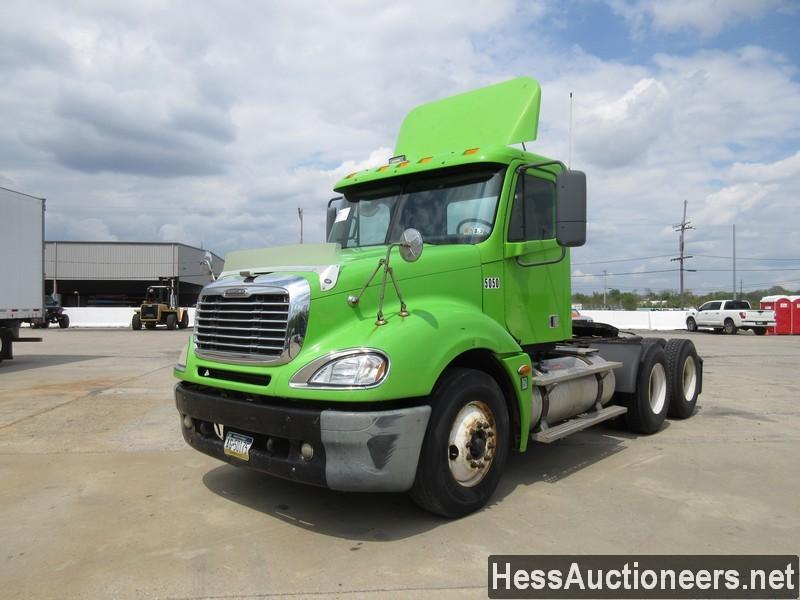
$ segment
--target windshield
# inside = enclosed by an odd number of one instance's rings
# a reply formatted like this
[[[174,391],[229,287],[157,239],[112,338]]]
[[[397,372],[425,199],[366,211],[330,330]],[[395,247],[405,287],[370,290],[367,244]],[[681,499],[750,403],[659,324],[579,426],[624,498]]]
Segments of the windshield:
[[[425,243],[442,244],[474,244],[485,240],[493,229],[498,199],[502,187],[504,167],[494,164],[490,167],[451,170],[433,175],[428,173],[356,188],[345,193],[345,197],[332,201],[330,209],[336,211],[328,241],[340,243],[343,248],[382,245],[398,240],[405,229],[412,228],[419,230]]]

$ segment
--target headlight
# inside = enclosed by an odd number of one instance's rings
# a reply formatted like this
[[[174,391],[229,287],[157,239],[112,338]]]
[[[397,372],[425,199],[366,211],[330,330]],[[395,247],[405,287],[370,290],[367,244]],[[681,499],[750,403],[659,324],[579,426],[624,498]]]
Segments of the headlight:
[[[380,384],[389,372],[389,360],[384,356],[376,352],[360,352],[362,353],[347,354],[323,362],[319,359],[299,372],[293,379],[292,383],[296,385],[318,387],[368,387]],[[309,366],[314,369],[310,377],[306,375],[310,370]]]
[[[191,338],[188,343],[184,346],[179,356],[176,364],[175,369],[182,372],[185,371],[188,354],[189,345],[191,342]]]

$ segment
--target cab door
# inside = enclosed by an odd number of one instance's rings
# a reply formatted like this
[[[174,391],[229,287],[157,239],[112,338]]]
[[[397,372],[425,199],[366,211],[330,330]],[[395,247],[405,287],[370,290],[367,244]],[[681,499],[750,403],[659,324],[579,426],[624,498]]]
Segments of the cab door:
[[[517,175],[507,219],[504,248],[504,274],[506,327],[523,347],[571,338],[571,293],[568,249],[560,246],[556,240],[555,216],[556,198],[555,178],[548,173],[531,169],[523,175]]]

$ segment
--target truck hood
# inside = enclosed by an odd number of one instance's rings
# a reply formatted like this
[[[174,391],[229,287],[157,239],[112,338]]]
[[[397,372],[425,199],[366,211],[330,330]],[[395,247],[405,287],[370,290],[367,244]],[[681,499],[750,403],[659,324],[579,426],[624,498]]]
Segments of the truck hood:
[[[386,256],[387,246],[342,249],[336,244],[304,244],[233,252],[226,257],[225,270],[219,278],[241,278],[251,275],[258,281],[259,276],[275,273],[300,275],[307,279],[311,287],[312,297],[353,292],[360,289],[379,265],[379,260]],[[449,245],[437,245],[425,244],[421,258],[414,263],[406,263],[400,256],[396,248],[391,251],[390,264],[398,281],[474,267],[480,264],[480,252],[476,246],[467,244]],[[372,280],[371,285],[381,284],[382,270]]]

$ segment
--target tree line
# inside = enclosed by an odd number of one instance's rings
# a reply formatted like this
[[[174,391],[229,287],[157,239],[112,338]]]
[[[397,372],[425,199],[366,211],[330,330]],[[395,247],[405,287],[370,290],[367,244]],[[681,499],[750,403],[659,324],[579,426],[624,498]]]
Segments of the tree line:
[[[604,304],[604,294],[600,292],[594,292],[590,294],[576,293],[572,295],[573,305],[581,305],[584,310],[610,309],[615,310],[637,310],[641,308],[658,309],[668,309],[697,308],[704,303],[711,300],[732,298],[731,291],[716,291],[704,294],[696,294],[689,290],[684,293],[683,300],[677,290],[668,290],[655,292],[649,289],[641,291],[624,292],[613,287],[607,291]],[[773,295],[800,295],[800,290],[790,291],[778,285],[767,289],[748,291],[737,295],[737,299],[748,300],[753,308],[757,308],[762,297]]]

